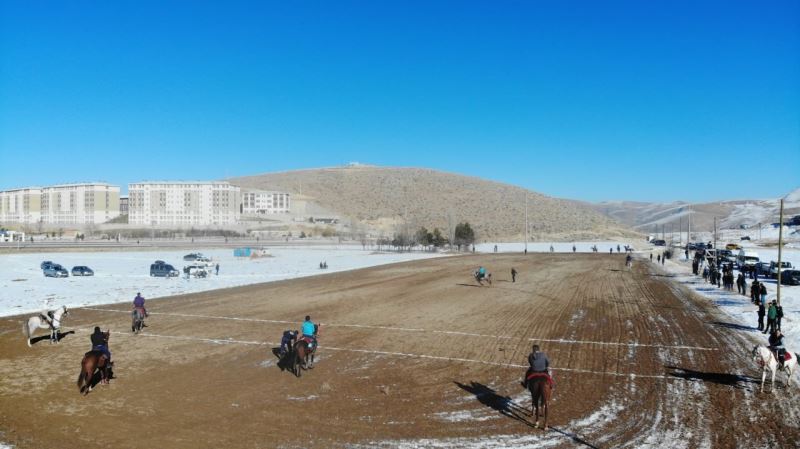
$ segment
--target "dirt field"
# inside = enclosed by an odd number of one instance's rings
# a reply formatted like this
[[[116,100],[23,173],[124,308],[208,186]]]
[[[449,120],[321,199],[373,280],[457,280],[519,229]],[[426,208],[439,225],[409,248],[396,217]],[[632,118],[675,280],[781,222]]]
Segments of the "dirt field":
[[[73,331],[56,346],[41,340],[28,349],[21,332],[21,316],[0,320],[0,441],[20,448],[145,447],[159,448],[364,447],[796,447],[800,440],[798,386],[762,394],[757,391],[760,374],[748,352],[756,342],[700,299],[687,294],[644,261],[626,271],[623,256],[558,254],[500,255],[443,258],[149,301],[150,318],[143,334],[131,335],[128,307],[119,305],[71,311],[64,328]],[[530,346],[537,341],[553,361],[556,384],[548,431],[533,429],[529,418],[530,397],[519,385]],[[298,379],[278,368],[272,351],[284,329],[297,328],[306,313],[322,325],[317,365]],[[80,359],[89,346],[89,334],[94,325],[111,328],[116,378],[83,397],[76,387]],[[495,273],[494,287],[476,287],[469,273],[480,263]],[[509,282],[512,265],[520,272],[516,283]]]

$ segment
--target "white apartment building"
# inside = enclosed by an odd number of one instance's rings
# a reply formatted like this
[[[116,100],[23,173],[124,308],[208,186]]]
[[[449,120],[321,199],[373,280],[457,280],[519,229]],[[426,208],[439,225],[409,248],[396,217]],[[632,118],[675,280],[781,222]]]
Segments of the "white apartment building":
[[[66,224],[79,225],[104,223],[119,216],[119,198],[120,188],[106,183],[78,183],[45,187],[41,189],[41,221],[46,224]]]
[[[184,226],[237,224],[240,214],[240,188],[225,182],[203,182],[199,181],[187,182],[163,181],[161,182],[144,182],[129,184],[128,215],[129,224],[138,225],[161,225]]]
[[[242,214],[249,215],[260,215],[286,213],[290,213],[290,194],[283,192],[262,191],[254,190],[242,191]]]
[[[41,215],[41,188],[37,187],[31,187],[4,191],[0,191],[0,223],[12,223],[31,224],[39,222]]]
[[[37,187],[0,191],[0,223],[13,223],[34,224],[40,222],[44,224],[64,224],[73,225],[100,224],[117,217],[119,213],[119,187],[103,183],[80,183],[51,186],[41,188]]]

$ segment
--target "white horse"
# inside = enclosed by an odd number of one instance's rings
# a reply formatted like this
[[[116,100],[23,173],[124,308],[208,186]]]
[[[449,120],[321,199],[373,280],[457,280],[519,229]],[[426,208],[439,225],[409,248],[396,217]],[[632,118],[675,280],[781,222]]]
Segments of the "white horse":
[[[791,359],[784,362],[784,366],[779,368],[779,363],[774,354],[769,348],[762,346],[755,346],[752,351],[753,358],[762,367],[762,374],[761,393],[763,390],[768,369],[772,372],[771,379],[771,386],[770,390],[774,392],[774,387],[776,372],[780,369],[787,373],[787,388],[791,383],[792,375],[797,365],[797,353],[793,353],[785,352],[791,355]]]
[[[51,333],[50,338],[50,342],[59,343],[59,333],[61,325],[62,317],[68,315],[68,311],[65,305],[54,311],[52,321],[46,313],[31,317],[23,325],[23,332],[27,339],[27,343],[30,348],[31,344],[31,337],[34,331],[39,328],[50,329]]]

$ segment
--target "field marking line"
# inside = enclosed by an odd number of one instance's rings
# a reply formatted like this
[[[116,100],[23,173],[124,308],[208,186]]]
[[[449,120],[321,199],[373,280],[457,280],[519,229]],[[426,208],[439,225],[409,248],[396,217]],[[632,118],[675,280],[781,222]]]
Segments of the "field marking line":
[[[386,326],[332,323],[320,323],[327,327],[359,328],[408,332],[417,332],[470,337],[486,338],[510,340],[518,338],[509,336],[474,333],[458,331],[431,330],[420,328],[410,328]],[[524,340],[535,342],[542,342],[566,344],[584,344],[604,346],[637,347],[647,347],[663,349],[676,349],[706,351],[714,351],[714,348],[680,345],[670,345],[635,343],[609,342],[585,340],[534,338],[525,338]],[[149,312],[150,315],[156,315],[223,320],[298,325],[296,321],[275,320],[265,319],[219,316],[166,312]],[[130,311],[89,307],[83,309],[104,312],[124,313],[128,314]]]
[[[349,352],[410,358],[455,362],[480,364],[504,368],[527,369],[526,365],[485,361],[474,359],[399,352],[336,347],[330,346],[321,346],[321,349],[326,350]],[[132,334],[127,332],[111,331],[111,334],[132,337],[143,337],[158,338],[187,341],[193,341],[214,344],[234,344],[256,346],[267,346],[278,347],[279,343],[264,341],[237,340],[230,338],[216,338],[181,336],[146,333]],[[606,372],[572,368],[565,368],[551,367],[551,370],[555,371],[614,376],[632,379],[641,378],[671,380],[684,380],[680,378],[661,375],[653,375],[629,373],[622,373]],[[79,328],[74,330],[89,333],[94,331],[86,328]]]

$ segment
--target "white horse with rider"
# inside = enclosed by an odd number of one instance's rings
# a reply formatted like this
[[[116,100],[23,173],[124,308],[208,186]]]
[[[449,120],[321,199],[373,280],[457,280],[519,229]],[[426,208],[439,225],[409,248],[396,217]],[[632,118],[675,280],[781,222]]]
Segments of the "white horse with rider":
[[[771,371],[771,386],[770,390],[774,392],[774,387],[776,372],[780,370],[787,373],[787,388],[791,383],[791,378],[797,366],[797,358],[798,356],[796,352],[791,353],[785,350],[785,361],[781,367],[779,362],[776,358],[775,353],[767,347],[763,346],[755,346],[752,351],[753,358],[759,364],[762,369],[762,373],[761,392],[763,392],[766,377],[768,370]]]
[[[30,348],[31,345],[31,338],[34,331],[39,328],[46,329],[50,329],[50,343],[58,343],[60,330],[63,317],[69,314],[66,306],[62,306],[54,311],[47,311],[42,313],[37,316],[30,317],[23,325],[23,332],[27,339],[27,343]]]

